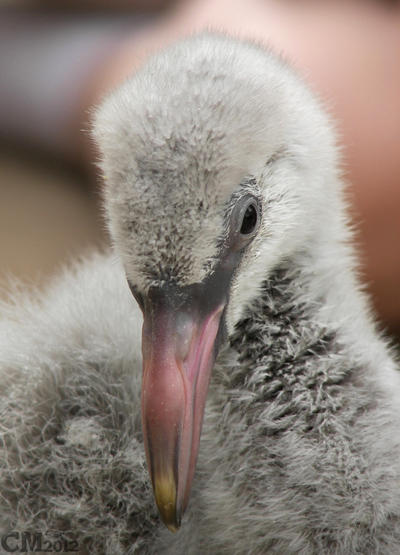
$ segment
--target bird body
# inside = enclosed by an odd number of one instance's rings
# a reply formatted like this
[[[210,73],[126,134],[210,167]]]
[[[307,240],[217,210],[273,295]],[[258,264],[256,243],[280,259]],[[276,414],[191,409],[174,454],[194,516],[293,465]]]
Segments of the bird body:
[[[329,120],[303,84],[282,61],[260,47],[211,33],[182,41],[151,60],[140,72],[106,100],[96,115],[95,135],[101,147],[107,217],[116,253],[92,256],[67,272],[43,295],[16,299],[17,307],[8,305],[2,309],[0,345],[1,423],[0,524],[2,532],[15,529],[57,532],[78,540],[82,553],[209,553],[396,554],[400,546],[400,502],[398,492],[400,473],[400,378],[391,350],[378,331],[357,280],[334,137]],[[196,436],[201,428],[201,410],[208,378],[210,382],[192,491],[188,499],[197,452]],[[150,483],[163,520],[177,534],[171,534],[159,521]],[[204,355],[192,356],[192,345],[200,346]],[[175,376],[175,358],[182,384]],[[171,444],[175,463],[169,464]],[[187,396],[193,388],[193,406]],[[143,364],[142,402],[140,385]]]

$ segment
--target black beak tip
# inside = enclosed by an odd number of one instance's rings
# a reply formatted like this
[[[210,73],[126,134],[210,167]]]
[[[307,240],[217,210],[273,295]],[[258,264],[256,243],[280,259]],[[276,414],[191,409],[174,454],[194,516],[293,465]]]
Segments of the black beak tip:
[[[162,519],[167,528],[173,533],[179,532],[178,531],[181,525],[181,516],[177,514],[173,514],[175,515],[169,515],[168,519],[162,517]]]

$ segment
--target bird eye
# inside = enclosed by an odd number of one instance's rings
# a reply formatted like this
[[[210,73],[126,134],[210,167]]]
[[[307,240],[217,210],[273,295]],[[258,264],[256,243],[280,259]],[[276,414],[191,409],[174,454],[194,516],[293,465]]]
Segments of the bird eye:
[[[240,234],[244,235],[248,235],[252,233],[255,229],[257,225],[258,219],[258,211],[254,201],[250,203],[247,207],[244,213],[240,229]]]
[[[259,226],[261,219],[261,209],[260,204],[257,198],[251,194],[246,194],[237,200],[234,208],[231,214],[231,230],[230,241],[232,246],[235,250],[242,249],[254,236]]]

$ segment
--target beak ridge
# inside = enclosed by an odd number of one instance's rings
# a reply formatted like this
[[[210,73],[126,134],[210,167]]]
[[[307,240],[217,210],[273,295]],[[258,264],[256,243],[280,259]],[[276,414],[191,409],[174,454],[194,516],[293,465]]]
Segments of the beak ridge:
[[[209,381],[217,350],[216,343],[224,305],[219,305],[206,315],[191,304],[177,306],[157,297],[157,302],[148,301],[144,314],[142,345],[143,358],[142,405],[142,422],[147,461],[152,481],[155,499],[163,521],[173,533],[180,527],[181,518],[187,504],[196,462],[205,404]]]

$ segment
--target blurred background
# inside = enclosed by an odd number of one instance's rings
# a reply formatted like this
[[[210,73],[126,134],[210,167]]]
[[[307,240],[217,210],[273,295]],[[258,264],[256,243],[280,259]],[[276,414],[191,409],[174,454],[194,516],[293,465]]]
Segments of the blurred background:
[[[111,89],[142,64],[150,54],[175,39],[204,28],[213,28],[268,44],[292,63],[321,99],[335,122],[343,154],[343,170],[348,186],[349,207],[356,230],[356,243],[361,263],[360,270],[363,282],[370,293],[382,324],[395,338],[400,335],[400,2],[356,0],[180,0],[63,0],[0,1],[0,297],[6,294],[7,283],[17,278],[27,284],[44,286],[66,261],[93,248],[105,248],[109,242],[101,214],[100,185],[95,166],[96,153],[89,137],[90,109]]]

